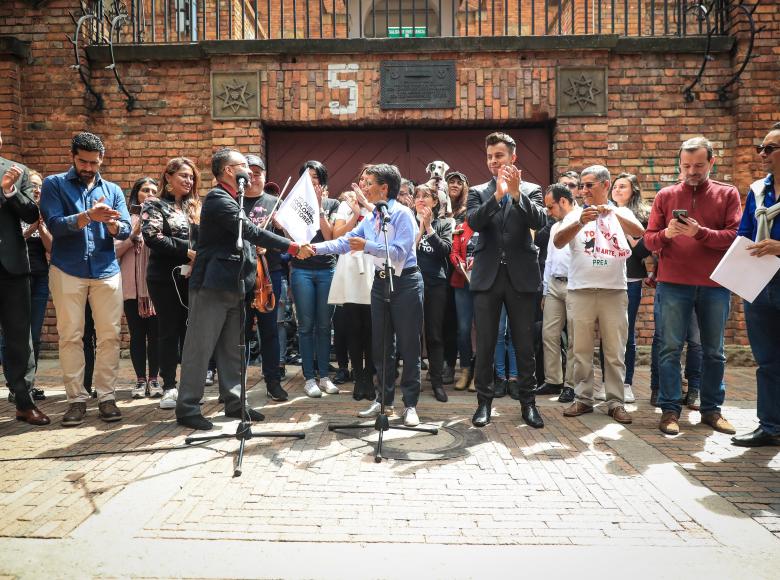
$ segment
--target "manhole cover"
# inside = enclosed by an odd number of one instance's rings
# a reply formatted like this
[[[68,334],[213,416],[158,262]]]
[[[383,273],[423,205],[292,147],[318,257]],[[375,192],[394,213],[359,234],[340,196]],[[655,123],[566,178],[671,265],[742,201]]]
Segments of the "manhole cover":
[[[384,431],[382,450],[383,457],[399,460],[415,461],[436,460],[448,459],[465,455],[469,447],[481,443],[486,440],[481,430],[473,429],[463,424],[457,424],[445,427],[439,427],[437,435],[401,430]],[[336,431],[341,442],[352,448],[361,447],[368,443],[374,449],[378,438],[378,433],[371,425],[366,428],[349,432]],[[350,440],[358,445],[349,445]]]

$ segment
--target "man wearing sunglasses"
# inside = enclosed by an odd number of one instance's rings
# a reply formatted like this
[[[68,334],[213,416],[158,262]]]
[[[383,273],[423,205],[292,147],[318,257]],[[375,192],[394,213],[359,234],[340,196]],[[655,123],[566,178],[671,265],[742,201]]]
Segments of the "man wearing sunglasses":
[[[756,373],[757,387],[757,413],[760,426],[752,432],[732,438],[732,443],[737,446],[752,447],[771,445],[780,445],[780,359],[777,355],[777,338],[780,325],[780,271],[762,291],[751,304],[745,301],[744,306],[748,336],[753,354],[758,366]],[[754,182],[750,188],[738,234],[747,237],[755,242],[750,249],[754,256],[774,255],[780,257],[780,198],[775,178],[780,174],[780,123],[776,123],[756,149],[768,176]]]
[[[741,215],[740,196],[735,186],[711,180],[710,173],[715,163],[712,144],[702,136],[684,141],[679,152],[680,183],[662,189],[655,198],[645,236],[645,246],[659,255],[656,298],[660,303],[660,333],[659,366],[660,384],[658,405],[663,410],[658,429],[671,436],[679,433],[681,387],[680,358],[691,317],[695,314],[699,323],[703,353],[703,364],[700,390],[702,422],[720,432],[734,434],[734,428],[721,414],[721,406],[725,399],[724,373],[725,359],[723,344],[725,325],[729,315],[730,292],[709,279],[711,274],[736,237]]]

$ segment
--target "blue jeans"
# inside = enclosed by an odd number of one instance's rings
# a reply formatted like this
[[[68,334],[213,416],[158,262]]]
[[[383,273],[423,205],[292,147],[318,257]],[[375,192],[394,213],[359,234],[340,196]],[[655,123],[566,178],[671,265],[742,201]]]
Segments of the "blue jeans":
[[[473,310],[473,296],[467,284],[462,288],[453,288],[454,292],[457,317],[457,342],[461,368],[470,368],[473,354],[472,347],[472,340]]]
[[[725,387],[723,380],[725,365],[724,342],[724,331],[730,308],[730,293],[726,288],[659,283],[661,290],[661,309],[660,313],[661,339],[659,354],[660,389],[658,403],[662,410],[680,413],[681,384],[680,365],[681,352],[692,317],[695,313],[698,319],[703,353],[702,376],[700,389],[701,399],[700,413],[719,412],[725,398]]]
[[[697,316],[691,316],[690,323],[686,338],[687,348],[684,377],[688,380],[689,389],[699,390],[701,382],[702,352]],[[650,382],[651,390],[655,391],[659,390],[659,355],[661,340],[660,328],[661,324],[660,319],[661,301],[659,288],[656,288],[654,304],[654,331],[651,350],[651,375]]]
[[[303,376],[306,380],[315,378],[314,360],[316,356],[320,379],[328,377],[331,335],[331,322],[334,306],[328,304],[328,296],[335,269],[314,269],[292,268],[291,285],[298,321],[299,348],[302,359]]]
[[[499,321],[498,338],[495,351],[495,367],[496,373],[499,379],[512,378],[517,378],[518,374],[517,368],[515,351],[510,330],[508,325],[508,321],[506,307],[502,305],[502,311]],[[508,357],[508,369],[506,367],[506,360]],[[508,377],[506,373],[507,369],[508,371]]]
[[[642,297],[642,281],[627,282],[628,306],[628,334],[624,357],[626,369],[624,381],[625,384],[632,385],[635,365],[636,353],[635,324]]]
[[[774,435],[780,434],[780,358],[777,347],[778,330],[780,326],[780,274],[776,274],[773,279],[756,298],[752,304],[744,303],[747,332],[753,354],[757,364],[756,376],[757,384],[757,411],[760,427],[767,432]]]

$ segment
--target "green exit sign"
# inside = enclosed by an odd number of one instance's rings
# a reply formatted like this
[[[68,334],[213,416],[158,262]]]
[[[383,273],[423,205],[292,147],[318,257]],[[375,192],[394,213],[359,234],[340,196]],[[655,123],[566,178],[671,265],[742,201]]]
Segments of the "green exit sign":
[[[388,38],[402,38],[423,37],[427,37],[427,26],[405,26],[401,27],[397,26],[388,26]]]

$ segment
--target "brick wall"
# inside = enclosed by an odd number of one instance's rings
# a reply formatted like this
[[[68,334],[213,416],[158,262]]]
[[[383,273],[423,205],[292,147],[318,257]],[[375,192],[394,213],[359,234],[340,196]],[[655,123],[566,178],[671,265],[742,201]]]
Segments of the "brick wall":
[[[456,127],[492,124],[545,123],[552,127],[554,172],[604,162],[613,172],[628,171],[639,174],[647,197],[677,178],[676,159],[680,141],[700,132],[714,140],[719,158],[715,178],[736,183],[742,192],[762,171],[751,146],[763,136],[769,124],[780,119],[778,27],[780,0],[769,1],[756,12],[760,23],[769,27],[756,44],[759,52],[726,102],[719,101],[714,89],[727,80],[742,61],[747,39],[745,26],[739,28],[737,49],[733,55],[719,54],[710,62],[694,103],[685,103],[681,90],[697,73],[702,55],[666,53],[619,54],[605,50],[531,51],[516,53],[437,53],[431,57],[457,61],[458,102],[455,109],[416,111],[379,110],[379,67],[381,60],[418,59],[416,54],[297,55],[248,55],[214,56],[198,60],[119,62],[125,86],[138,98],[136,109],[127,113],[112,74],[96,63],[89,72],[95,87],[107,99],[104,111],[88,112],[84,88],[73,68],[72,47],[63,37],[74,28],[66,9],[75,7],[75,0],[54,0],[38,11],[20,0],[0,5],[0,33],[32,42],[30,62],[0,53],[0,126],[5,138],[4,156],[17,158],[45,174],[63,171],[69,166],[69,140],[74,132],[87,128],[103,136],[107,146],[103,174],[126,189],[139,175],[158,175],[169,158],[185,153],[207,174],[212,150],[226,144],[253,151],[263,150],[263,127],[377,127],[429,125]],[[609,111],[606,117],[557,118],[556,110],[556,66],[606,66],[609,75]],[[255,71],[261,71],[261,121],[212,121],[210,114],[209,78],[212,71]],[[357,112],[349,115],[332,115],[330,101],[346,102],[348,91],[328,88],[328,65],[354,63],[359,70],[341,74],[344,79],[358,82]],[[747,344],[740,302],[736,299],[726,338],[728,344]],[[647,344],[652,335],[652,292],[644,297],[638,325],[639,342]],[[44,336],[48,349],[56,349],[56,331],[50,310]]]

